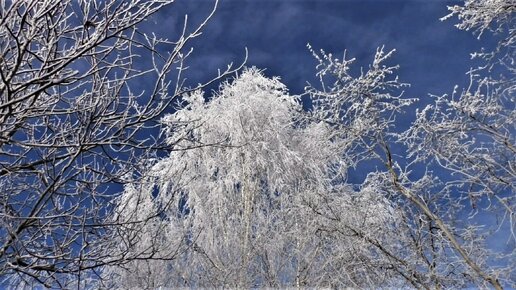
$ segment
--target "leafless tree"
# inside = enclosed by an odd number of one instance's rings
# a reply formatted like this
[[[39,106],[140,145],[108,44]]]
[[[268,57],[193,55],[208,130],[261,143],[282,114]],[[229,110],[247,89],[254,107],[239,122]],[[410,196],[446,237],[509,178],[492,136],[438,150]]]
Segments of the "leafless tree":
[[[503,285],[514,286],[514,268],[515,218],[514,193],[516,181],[515,160],[515,117],[514,94],[516,90],[514,15],[516,7],[511,1],[498,0],[482,1],[471,0],[449,8],[452,13],[443,19],[457,15],[460,21],[457,27],[466,30],[471,29],[479,33],[492,29],[501,39],[494,50],[472,54],[485,60],[485,66],[469,71],[470,83],[461,91],[456,88],[451,96],[433,96],[434,103],[416,111],[416,117],[408,130],[401,132],[397,127],[399,117],[415,100],[396,95],[403,86],[395,75],[397,67],[384,64],[390,53],[378,50],[372,65],[357,76],[352,74],[350,68],[354,59],[336,59],[329,53],[314,54],[318,60],[322,89],[308,88],[316,103],[316,117],[335,126],[336,137],[343,140],[344,155],[349,157],[351,163],[358,166],[365,161],[378,163],[383,169],[378,169],[379,187],[395,200],[405,222],[400,230],[406,230],[412,238],[408,242],[402,240],[404,251],[390,251],[392,245],[382,245],[401,275],[414,286],[420,288],[465,287],[472,284],[501,289]],[[487,245],[490,235],[497,235],[498,249]]]
[[[190,90],[183,85],[184,60],[190,55],[189,42],[200,35],[203,28],[213,14],[217,3],[213,1],[213,11],[197,24],[191,25],[185,20],[175,40],[163,39],[153,34],[146,34],[141,28],[152,15],[170,5],[174,0],[77,0],[1,0],[0,5],[0,278],[5,283],[21,283],[27,286],[39,285],[64,288],[83,285],[95,277],[99,266],[110,264],[122,264],[128,260],[144,258],[139,255],[105,251],[113,236],[128,226],[113,220],[110,214],[112,200],[119,188],[118,184],[137,178],[142,156],[153,156],[157,150],[166,150],[167,146],[160,137],[152,137],[151,132],[159,125],[157,121],[173,100]],[[227,70],[216,77],[230,73],[232,69],[229,65]]]

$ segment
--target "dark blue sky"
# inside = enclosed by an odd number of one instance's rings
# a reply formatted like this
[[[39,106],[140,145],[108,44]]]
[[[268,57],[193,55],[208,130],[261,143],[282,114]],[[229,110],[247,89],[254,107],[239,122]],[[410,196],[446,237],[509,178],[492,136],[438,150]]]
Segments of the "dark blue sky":
[[[377,47],[384,45],[389,50],[394,48],[398,51],[392,59],[392,64],[400,63],[399,73],[401,80],[413,86],[406,90],[406,97],[426,97],[429,93],[436,94],[450,93],[455,85],[465,85],[467,80],[465,73],[473,64],[468,54],[479,50],[482,44],[470,33],[458,30],[453,26],[455,19],[442,22],[438,19],[448,13],[446,7],[459,1],[426,0],[220,0],[217,12],[206,28],[203,35],[191,44],[196,48],[189,62],[190,70],[188,75],[193,85],[216,74],[218,68],[223,69],[229,63],[242,61],[247,46],[249,53],[247,65],[266,69],[266,76],[280,76],[293,93],[301,93],[307,81],[315,82],[315,61],[305,45],[309,42],[315,50],[323,49],[340,58],[345,49],[349,57],[357,57],[357,67],[369,65]],[[187,12],[192,24],[208,13],[214,2],[209,0],[177,0],[177,2],[156,16],[157,33],[173,38],[183,20],[180,14]]]

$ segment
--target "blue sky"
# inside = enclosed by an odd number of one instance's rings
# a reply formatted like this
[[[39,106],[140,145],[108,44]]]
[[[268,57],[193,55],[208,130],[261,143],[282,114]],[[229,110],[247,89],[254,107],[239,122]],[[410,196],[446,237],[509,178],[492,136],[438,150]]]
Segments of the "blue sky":
[[[438,19],[447,14],[446,5],[452,5],[459,1],[427,0],[283,0],[220,0],[217,11],[200,38],[193,42],[194,52],[189,62],[190,68],[188,76],[192,85],[212,77],[219,68],[223,69],[228,63],[242,61],[246,46],[250,53],[247,65],[265,69],[268,76],[280,76],[293,93],[301,93],[307,81],[315,82],[315,60],[306,47],[307,42],[316,50],[322,49],[340,57],[346,49],[348,56],[357,58],[357,67],[368,65],[377,47],[384,45],[389,50],[395,48],[397,52],[391,62],[400,65],[399,73],[401,80],[412,85],[406,92],[406,96],[426,98],[429,93],[436,94],[451,93],[454,85],[465,85],[467,80],[465,73],[473,64],[469,57],[469,53],[479,50],[482,43],[470,33],[458,30],[453,26],[455,19],[442,22]],[[178,1],[153,19],[157,25],[158,33],[173,39],[183,20],[180,14],[187,11],[191,25],[209,12],[214,2],[209,0]]]

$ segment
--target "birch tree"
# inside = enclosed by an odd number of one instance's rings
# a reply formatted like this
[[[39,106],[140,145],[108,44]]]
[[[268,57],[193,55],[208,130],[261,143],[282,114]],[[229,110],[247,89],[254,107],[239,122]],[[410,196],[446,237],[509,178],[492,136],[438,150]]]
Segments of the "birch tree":
[[[169,156],[156,162],[149,171],[146,181],[139,185],[147,189],[138,191],[154,202],[145,208],[141,202],[132,203],[124,199],[119,204],[127,215],[129,204],[140,204],[148,212],[142,219],[153,217],[174,233],[160,231],[181,254],[174,261],[165,261],[157,268],[170,270],[168,275],[158,277],[151,271],[148,280],[160,282],[152,287],[287,287],[324,287],[401,285],[388,269],[389,262],[377,258],[376,249],[364,244],[363,239],[371,238],[379,242],[389,239],[387,228],[395,227],[395,215],[388,200],[380,194],[375,195],[374,182],[359,191],[344,185],[331,185],[341,181],[343,171],[347,166],[338,154],[339,144],[332,141],[330,127],[323,123],[310,121],[296,97],[289,95],[285,86],[276,79],[268,79],[254,68],[245,71],[232,82],[225,83],[208,102],[200,91],[185,96],[183,109],[163,119],[167,129],[167,141],[175,147]],[[141,262],[133,262],[125,270],[115,269],[106,271],[119,286],[145,288],[150,284],[144,278],[138,282],[129,277],[140,277],[146,266]],[[126,190],[127,199],[137,200],[135,190]],[[135,251],[149,244],[143,240],[133,247]],[[155,188],[155,194],[150,197],[149,188]],[[156,211],[165,213],[157,218]],[[373,260],[378,267],[371,267]]]

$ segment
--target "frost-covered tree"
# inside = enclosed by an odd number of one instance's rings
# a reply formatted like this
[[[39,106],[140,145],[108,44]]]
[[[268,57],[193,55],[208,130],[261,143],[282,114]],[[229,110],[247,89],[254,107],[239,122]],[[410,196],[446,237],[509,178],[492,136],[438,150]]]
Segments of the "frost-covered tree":
[[[322,88],[309,87],[308,90],[315,102],[314,117],[331,125],[335,135],[344,144],[343,153],[355,165],[359,166],[363,162],[377,162],[385,168],[378,167],[379,187],[384,188],[404,217],[404,228],[412,238],[403,251],[391,252],[402,261],[399,265],[415,275],[402,275],[416,287],[432,288],[449,287],[463,287],[474,284],[502,289],[502,284],[514,285],[514,271],[515,217],[514,194],[516,181],[515,162],[515,115],[514,18],[515,5],[508,1],[466,1],[465,6],[451,6],[452,15],[457,14],[461,21],[457,26],[462,29],[476,29],[480,34],[487,29],[500,33],[502,39],[494,51],[472,54],[486,59],[486,66],[470,71],[471,83],[461,92],[454,91],[453,96],[435,96],[435,103],[417,112],[417,118],[405,133],[396,128],[397,120],[413,101],[393,94],[403,86],[394,75],[396,67],[384,64],[389,54],[380,49],[369,69],[356,76],[350,75],[352,59],[337,60],[330,54],[315,54],[318,59]],[[499,248],[487,246],[491,235],[495,235]]]
[[[151,221],[143,232],[153,232],[147,236],[168,240],[168,244],[178,251],[173,261],[164,261],[146,276],[148,263],[138,261],[127,265],[127,270],[113,269],[105,270],[120,287],[178,286],[199,287],[274,287],[297,286],[326,287],[399,285],[403,283],[394,275],[391,260],[382,257],[379,249],[385,241],[397,239],[399,235],[394,233],[398,219],[390,203],[377,188],[373,177],[358,191],[342,183],[342,172],[347,166],[340,157],[340,143],[333,140],[331,127],[323,122],[315,122],[307,117],[296,97],[289,95],[284,85],[277,79],[266,78],[256,68],[245,71],[232,82],[224,84],[216,95],[207,102],[200,91],[185,95],[183,108],[163,120],[167,130],[167,140],[174,147],[170,155],[155,162],[138,190],[128,187],[119,205],[123,213],[138,217],[143,208],[147,214],[138,218]],[[137,238],[133,248],[135,252],[149,246],[143,238]],[[160,224],[168,230],[154,230],[155,224]],[[168,269],[168,275],[162,275],[159,269]],[[131,237],[120,236],[123,241],[131,241]],[[145,275],[146,279],[131,279]],[[139,206],[129,211],[124,208]],[[148,281],[160,281],[154,285]],[[148,205],[144,200],[153,200]]]
[[[495,34],[495,35],[502,36],[497,48],[494,52],[485,52],[474,54],[489,58],[493,58],[500,50],[511,53],[510,57],[514,58],[514,48],[516,44],[516,32],[514,14],[516,11],[516,4],[510,0],[466,0],[463,5],[456,5],[447,7],[451,13],[440,19],[445,20],[455,16],[460,20],[456,27],[463,30],[472,31],[480,38],[486,30]]]
[[[0,287],[46,287],[69,288],[87,285],[89,280],[98,278],[97,268],[109,264],[123,264],[129,259],[142,258],[137,255],[129,256],[122,252],[110,253],[103,250],[110,247],[113,234],[126,229],[126,224],[112,220],[112,203],[117,186],[134,178],[131,174],[140,167],[142,158],[165,148],[164,140],[148,137],[173,100],[186,90],[182,85],[185,58],[189,55],[187,47],[192,39],[197,37],[211,15],[194,25],[185,23],[184,29],[179,29],[175,39],[163,39],[158,35],[144,32],[153,15],[169,6],[174,0],[1,0],[0,5]],[[141,83],[147,84],[146,91],[142,89]]]
[[[411,184],[414,191],[417,187],[421,192],[409,191],[399,177],[407,175],[394,158],[391,148],[399,139],[396,127],[396,118],[410,105],[417,100],[403,98],[399,90],[405,86],[395,75],[397,66],[389,66],[385,64],[389,57],[394,51],[386,52],[381,47],[376,53],[373,62],[367,70],[363,70],[356,76],[351,74],[351,69],[354,59],[338,59],[323,51],[316,53],[312,51],[319,62],[318,73],[323,87],[319,89],[312,86],[307,88],[314,102],[313,117],[330,125],[333,133],[332,138],[339,140],[341,153],[354,168],[359,168],[365,162],[378,164],[376,171],[370,172],[362,185],[373,184],[375,194],[389,197],[401,220],[393,230],[402,233],[394,243],[379,243],[372,239],[365,240],[378,249],[380,255],[391,261],[390,267],[403,279],[412,286],[418,288],[431,288],[445,286],[464,286],[461,272],[455,268],[441,268],[449,263],[441,241],[428,236],[433,230],[433,223],[417,205],[425,205],[425,210],[429,210],[424,199],[425,192],[434,180],[429,176]],[[405,157],[401,155],[402,164],[407,164]],[[433,249],[428,249],[428,245],[433,245]]]

